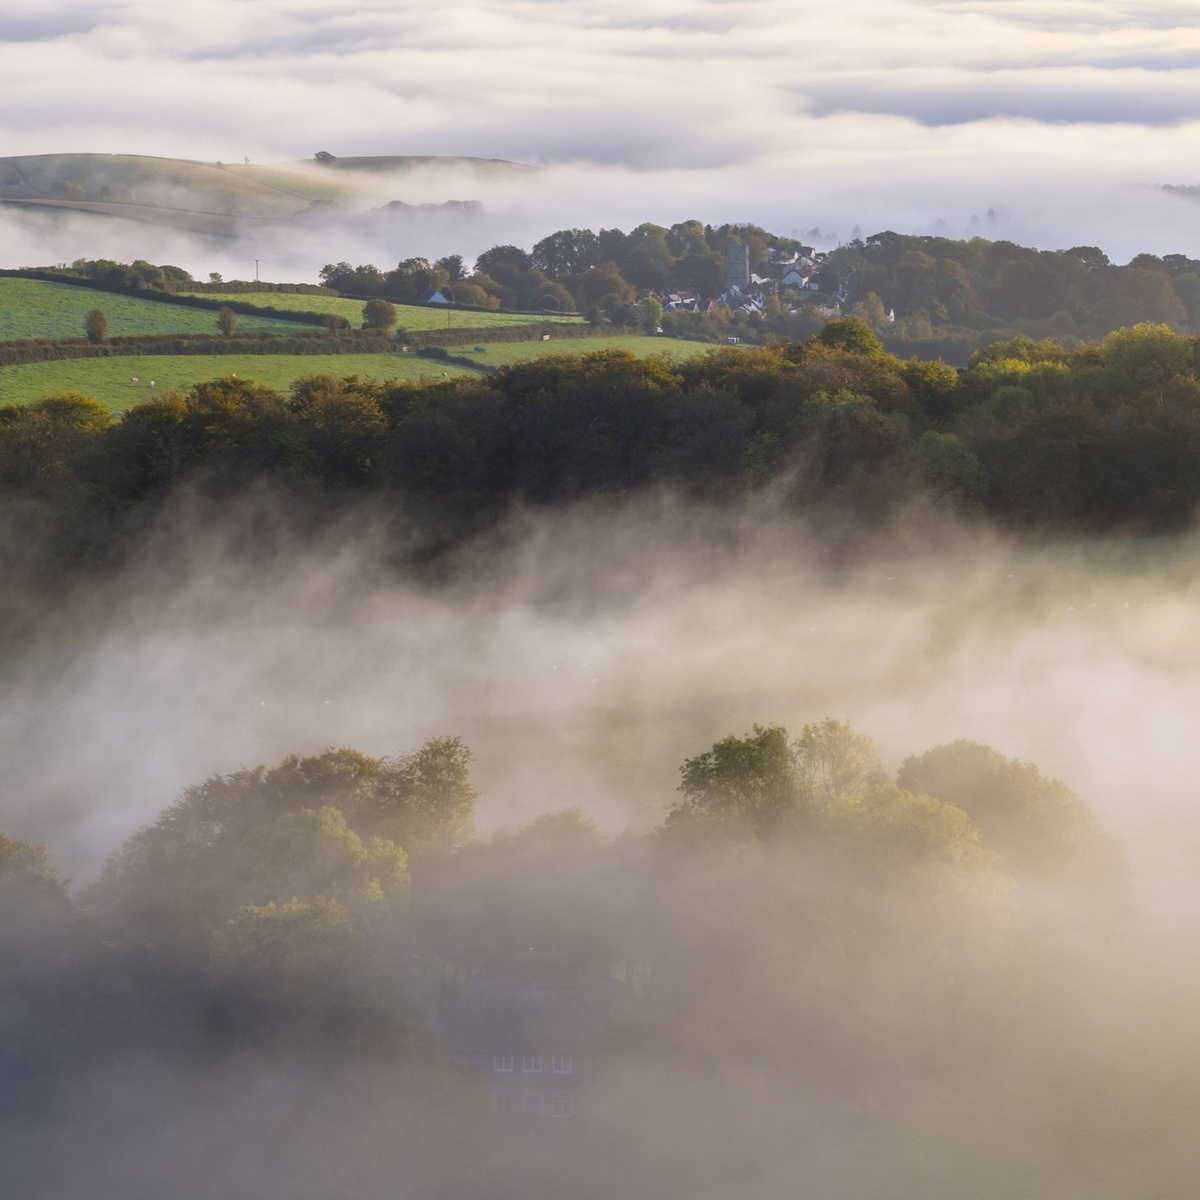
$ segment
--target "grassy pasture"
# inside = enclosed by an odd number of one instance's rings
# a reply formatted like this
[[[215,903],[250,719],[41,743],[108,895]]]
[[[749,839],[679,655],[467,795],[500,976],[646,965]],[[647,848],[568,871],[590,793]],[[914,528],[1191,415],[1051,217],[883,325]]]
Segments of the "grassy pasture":
[[[92,308],[100,308],[107,316],[109,336],[146,334],[195,333],[217,334],[216,312],[62,284],[17,278],[0,278],[0,339],[84,337],[85,314]],[[295,333],[302,326],[270,318],[238,314],[238,330]]]
[[[340,355],[248,355],[188,356],[156,355],[58,361],[0,367],[0,405],[30,403],[58,391],[75,390],[93,398],[115,411],[123,411],[167,389],[185,389],[200,381],[232,375],[255,380],[285,392],[295,378],[316,374],[371,377],[380,380],[396,378],[403,381],[471,374],[467,369],[410,355],[372,354],[344,354]]]
[[[414,355],[392,354],[342,354],[334,355],[250,355],[190,356],[156,355],[70,360],[0,367],[0,404],[27,404],[54,393],[74,389],[120,412],[168,388],[186,389],[199,381],[231,375],[254,379],[284,392],[296,378],[317,374],[369,377],[380,380],[397,379],[406,382],[472,374],[471,369]],[[526,361],[549,354],[575,354],[617,348],[642,356],[657,354],[676,359],[695,357],[712,348],[706,344],[653,337],[629,336],[488,344],[481,353],[470,347],[451,347],[454,356],[471,358],[482,366],[499,366]]]
[[[538,323],[547,320],[581,323],[582,319],[577,317],[507,312],[469,311],[414,305],[396,304],[398,326],[407,330],[420,331],[453,328],[491,328]],[[247,304],[288,310],[331,313],[344,317],[357,329],[362,323],[363,301],[318,295],[269,292],[231,294],[228,299]],[[218,294],[198,291],[176,293],[219,300]]]
[[[549,354],[582,354],[605,349],[625,350],[640,357],[660,355],[668,359],[684,360],[696,357],[714,348],[712,344],[649,336],[628,335],[600,338],[555,338],[549,341],[489,343],[478,353],[470,346],[448,348],[452,354],[478,362],[482,366],[502,366],[524,362]]]

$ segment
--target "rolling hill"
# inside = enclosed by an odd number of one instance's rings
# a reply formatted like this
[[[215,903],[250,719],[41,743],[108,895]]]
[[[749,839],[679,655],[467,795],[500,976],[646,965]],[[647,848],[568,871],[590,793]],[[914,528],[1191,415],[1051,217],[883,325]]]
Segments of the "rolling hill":
[[[0,158],[0,205],[12,208],[70,211],[152,223],[202,234],[231,235],[266,226],[282,226],[309,216],[343,210],[350,214],[396,200],[419,179],[424,193],[444,182],[447,202],[455,202],[449,193],[478,181],[531,172],[537,168],[496,160],[453,157],[395,156],[332,158],[326,162],[298,162],[267,165],[214,163],[148,156],[88,153],[27,155]]]

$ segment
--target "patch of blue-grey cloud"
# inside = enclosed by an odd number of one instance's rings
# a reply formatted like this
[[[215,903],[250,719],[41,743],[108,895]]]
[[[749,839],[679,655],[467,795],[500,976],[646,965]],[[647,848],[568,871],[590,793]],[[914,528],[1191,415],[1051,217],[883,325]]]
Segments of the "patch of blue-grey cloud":
[[[986,72],[905,70],[889,73],[886,77],[848,72],[829,79],[808,80],[797,89],[815,115],[849,111],[902,115],[930,125],[965,123],[997,117],[1023,117],[1053,123],[1110,123],[1164,125],[1200,118],[1200,73],[1196,71],[1154,72],[1141,68],[1114,70],[1087,66],[1050,68],[1035,72],[1012,69]]]

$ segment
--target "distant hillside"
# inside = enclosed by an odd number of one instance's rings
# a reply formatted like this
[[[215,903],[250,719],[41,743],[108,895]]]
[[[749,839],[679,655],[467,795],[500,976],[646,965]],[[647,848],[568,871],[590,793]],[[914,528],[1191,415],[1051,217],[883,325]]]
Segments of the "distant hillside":
[[[311,214],[390,203],[407,205],[402,194],[406,180],[419,171],[424,188],[444,174],[448,192],[479,181],[537,169],[499,160],[431,156],[329,157],[324,161],[263,165],[214,163],[136,155],[78,154],[48,154],[0,157],[0,204],[15,208],[66,210],[152,223],[204,234],[229,235],[265,225],[283,224]],[[446,195],[446,202],[461,203],[463,197]]]
[[[334,157],[322,165],[345,171],[396,172],[412,171],[420,169],[464,169],[484,175],[505,175],[537,172],[538,168],[505,160],[455,156],[370,156],[366,157]]]

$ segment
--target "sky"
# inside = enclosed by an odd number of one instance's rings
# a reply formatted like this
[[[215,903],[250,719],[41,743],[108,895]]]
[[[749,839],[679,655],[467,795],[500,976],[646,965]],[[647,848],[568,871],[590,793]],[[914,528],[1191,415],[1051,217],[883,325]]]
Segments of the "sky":
[[[306,159],[320,148],[338,154],[441,154],[507,158],[551,168],[522,194],[484,197],[526,241],[564,225],[752,219],[784,234],[818,229],[834,240],[883,229],[968,235],[994,210],[993,235],[1050,248],[1097,243],[1120,261],[1141,250],[1200,254],[1200,204],[1159,190],[1161,184],[1200,184],[1200,26],[1196,3],[1117,0],[701,0],[289,0],[196,0],[186,5],[144,0],[8,0],[0,14],[1,154],[99,150],[254,163]]]

